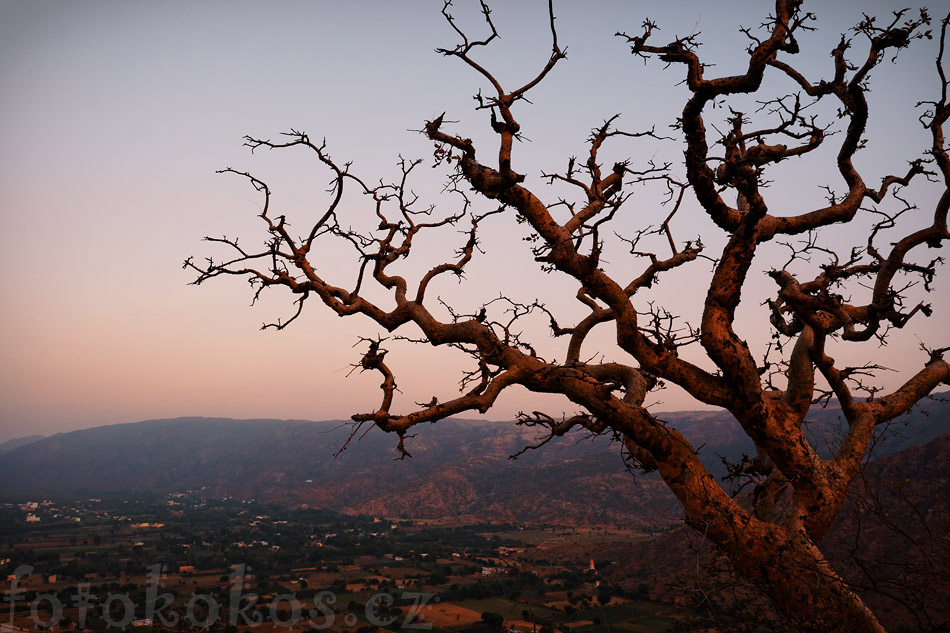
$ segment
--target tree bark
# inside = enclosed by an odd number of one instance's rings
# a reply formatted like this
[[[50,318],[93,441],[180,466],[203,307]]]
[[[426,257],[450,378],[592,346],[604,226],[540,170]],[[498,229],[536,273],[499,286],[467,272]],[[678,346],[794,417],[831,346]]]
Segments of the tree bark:
[[[816,546],[802,533],[790,534],[778,528],[756,521],[745,533],[717,544],[731,559],[736,570],[741,576],[754,581],[762,592],[769,597],[774,607],[784,620],[803,633],[885,633],[885,629],[859,596],[852,591],[830,566]]]

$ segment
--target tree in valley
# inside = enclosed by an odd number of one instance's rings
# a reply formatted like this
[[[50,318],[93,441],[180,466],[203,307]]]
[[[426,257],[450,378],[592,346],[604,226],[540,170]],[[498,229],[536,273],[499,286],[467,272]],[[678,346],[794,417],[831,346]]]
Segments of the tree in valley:
[[[468,412],[487,413],[503,392],[513,387],[564,396],[577,412],[558,417],[539,411],[519,415],[517,422],[542,432],[534,449],[577,428],[620,439],[627,461],[644,472],[657,471],[682,505],[687,522],[729,558],[737,574],[759,587],[782,619],[803,631],[884,631],[875,616],[825,559],[818,546],[842,507],[849,485],[861,469],[876,427],[904,413],[950,378],[944,348],[921,347],[921,365],[901,386],[883,393],[870,378],[880,367],[862,343],[884,343],[891,333],[932,314],[927,300],[940,261],[923,254],[949,239],[950,163],[943,130],[950,112],[944,66],[947,18],[939,23],[933,95],[920,95],[920,119],[929,143],[909,165],[892,165],[893,172],[865,174],[854,159],[866,143],[872,70],[918,40],[932,38],[928,13],[901,11],[885,18],[864,17],[835,47],[823,73],[815,77],[795,64],[800,37],[817,25],[797,0],[776,0],[773,13],[757,30],[741,28],[749,43],[741,74],[714,77],[694,34],[661,44],[659,27],[648,19],[636,35],[616,34],[639,61],[664,63],[672,84],[685,80],[686,96],[673,130],[623,131],[614,116],[592,130],[582,158],[569,158],[563,171],[543,173],[555,194],[529,184],[515,149],[523,134],[516,112],[565,58],[549,2],[550,56],[533,77],[511,90],[479,58],[499,36],[489,7],[481,1],[480,36],[459,25],[447,0],[442,12],[459,43],[439,50],[491,88],[476,95],[476,109],[488,117],[494,146],[480,148],[443,115],[426,122],[421,132],[434,144],[434,163],[448,172],[447,194],[458,202],[447,211],[424,205],[409,187],[421,161],[399,160],[400,177],[393,183],[367,181],[304,132],[293,131],[276,141],[246,136],[250,149],[306,149],[332,176],[326,205],[302,234],[272,208],[272,193],[265,181],[245,171],[225,169],[246,179],[260,193],[267,239],[262,249],[247,249],[232,237],[205,238],[230,252],[222,259],[186,260],[198,283],[227,275],[249,279],[256,297],[272,286],[286,287],[296,298],[292,318],[264,326],[283,330],[314,300],[342,317],[362,315],[396,338],[366,337],[357,369],[381,376],[381,399],[373,411],[353,415],[353,439],[369,424],[395,435],[399,455],[408,457],[411,428]],[[447,277],[462,282],[489,221],[521,225],[533,258],[584,311],[574,319],[543,303],[502,295],[469,312],[441,300],[433,289]],[[701,464],[696,446],[648,410],[647,394],[667,383],[679,387],[700,403],[728,410],[758,451],[731,470],[751,486],[733,495]],[[472,359],[458,395],[403,405],[387,355],[394,342],[446,347]],[[828,185],[826,203],[809,209],[770,192],[771,177],[785,161],[805,161],[830,153],[838,190]],[[662,306],[663,281],[677,269],[710,270],[711,274],[693,322]],[[802,430],[810,406],[836,398],[848,428],[832,456],[823,459]],[[603,164],[606,145],[677,142],[683,151],[681,164],[626,160]],[[399,265],[426,257],[415,245],[434,233],[449,239],[462,227],[457,254],[410,277]],[[736,321],[742,292],[754,279],[770,278],[774,292],[753,328],[743,332]],[[638,227],[631,196],[648,185],[664,188],[669,197],[659,225]],[[677,222],[690,206],[707,215],[721,234],[712,239],[678,240]],[[344,285],[339,261],[319,259],[334,239],[353,249],[355,265]],[[617,360],[587,349],[592,331],[610,328]],[[544,358],[535,340],[552,335],[565,343],[557,358]],[[848,225],[849,248],[826,244],[824,237],[836,225]],[[747,340],[756,331],[770,331],[772,343],[755,352]],[[868,362],[852,367],[834,358],[856,347]],[[374,228],[353,228],[360,201]],[[927,183],[942,192],[933,200],[911,196]],[[533,319],[550,326],[543,334],[526,325]],[[795,183],[801,189],[823,187],[824,182]],[[778,95],[765,90],[775,84],[786,86]]]

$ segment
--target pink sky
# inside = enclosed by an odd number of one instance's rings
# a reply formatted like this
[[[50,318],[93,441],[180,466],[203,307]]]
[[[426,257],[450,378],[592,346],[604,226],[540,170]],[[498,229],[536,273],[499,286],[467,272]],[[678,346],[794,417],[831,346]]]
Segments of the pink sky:
[[[394,178],[396,156],[431,157],[432,147],[414,130],[444,111],[488,153],[492,139],[484,113],[474,113],[472,95],[482,85],[472,72],[432,51],[456,41],[439,14],[440,2],[194,2],[132,3],[116,0],[83,2],[17,0],[0,4],[0,267],[0,440],[119,422],[188,415],[328,419],[376,408],[378,376],[347,375],[358,336],[380,333],[364,321],[339,319],[314,305],[286,332],[260,331],[261,323],[292,314],[289,296],[276,291],[252,309],[246,282],[225,279],[195,289],[180,264],[186,256],[211,254],[202,235],[239,235],[250,245],[262,241],[255,193],[239,178],[214,175],[222,166],[249,169],[270,182],[283,212],[302,223],[321,208],[327,175],[302,153],[250,155],[240,144],[244,133],[270,138],[292,127],[326,139],[332,154],[370,181]],[[637,32],[644,16],[659,21],[664,39],[701,30],[704,53],[720,74],[739,70],[745,43],[736,26],[760,23],[763,3],[747,1],[716,10],[701,2],[566,2],[556,8],[560,38],[569,56],[517,112],[530,143],[517,148],[517,168],[543,194],[540,172],[563,169],[568,156],[582,153],[588,130],[619,111],[625,129],[666,128],[683,104],[682,71],[634,59],[614,31]],[[858,157],[869,183],[918,156],[927,140],[915,118],[914,102],[935,96],[934,42],[922,42],[874,71],[869,148]],[[462,287],[444,281],[438,292],[470,312],[502,291],[524,301],[540,298],[566,314],[576,314],[573,284],[562,286],[563,278],[517,272],[532,267],[522,227],[503,216],[486,225],[484,249]],[[502,39],[483,58],[511,83],[528,78],[548,56],[544,1],[494,11]],[[920,319],[881,350],[872,342],[840,356],[867,357],[899,370],[880,379],[891,388],[923,361],[917,342],[945,346],[948,299],[945,279],[937,277],[933,319]],[[466,365],[455,353],[394,345],[391,358],[407,403],[454,395],[457,369]],[[902,4],[882,1],[816,6],[821,32],[802,36],[802,66],[825,76],[837,36],[865,12],[883,13]],[[795,212],[822,199],[821,184],[842,187],[827,155],[814,166],[790,162],[774,170],[773,208]],[[701,308],[708,267],[699,266],[664,280],[651,296],[688,315]],[[758,304],[773,294],[772,282],[760,274],[746,292],[738,326],[756,349],[767,340]],[[568,402],[512,391],[487,417],[506,420],[519,410],[574,411]],[[643,190],[618,226],[629,230],[663,220],[658,191]],[[629,142],[615,145],[608,160],[677,159],[682,149]],[[710,246],[721,242],[692,202],[673,227],[682,240],[701,235]],[[437,202],[446,172],[425,166],[413,189]],[[451,232],[416,255],[428,266],[462,242]],[[657,395],[660,410],[696,408],[691,401],[670,390]],[[563,345],[539,329],[538,344],[556,358]],[[924,211],[940,191],[923,186],[913,194]],[[762,258],[761,270],[779,262],[784,250],[776,244]],[[864,239],[845,229],[830,236],[832,246]],[[354,218],[368,210],[358,195],[346,203]],[[596,337],[611,359],[610,332]],[[613,266],[637,265],[618,252]],[[927,222],[921,215],[907,220],[910,228]]]

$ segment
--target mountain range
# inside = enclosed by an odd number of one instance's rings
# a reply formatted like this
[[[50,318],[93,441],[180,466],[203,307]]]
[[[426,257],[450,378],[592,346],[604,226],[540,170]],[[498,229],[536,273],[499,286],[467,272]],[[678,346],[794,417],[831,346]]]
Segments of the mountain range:
[[[0,498],[101,496],[106,494],[194,492],[209,497],[249,498],[286,505],[328,508],[349,513],[437,518],[465,516],[506,521],[616,523],[652,528],[665,527],[679,516],[679,506],[657,475],[632,476],[623,461],[619,443],[578,432],[525,452],[513,461],[509,456],[538,441],[539,431],[510,423],[453,419],[422,427],[405,443],[413,458],[394,461],[396,437],[374,429],[350,438],[352,426],[342,421],[250,420],[182,418],[105,426],[59,434],[14,446],[0,459]],[[717,475],[724,474],[723,458],[734,463],[755,449],[728,412],[712,411],[659,414],[668,424],[681,430],[697,448],[706,465]],[[928,399],[920,408],[883,428],[874,454],[880,456],[927,443],[950,429],[950,403]],[[832,450],[841,434],[841,412],[833,405],[811,411],[806,429],[813,444],[823,455]]]
[[[29,436],[23,437],[13,439],[0,443],[0,456],[22,446],[38,441],[46,437],[42,435],[33,435]]]

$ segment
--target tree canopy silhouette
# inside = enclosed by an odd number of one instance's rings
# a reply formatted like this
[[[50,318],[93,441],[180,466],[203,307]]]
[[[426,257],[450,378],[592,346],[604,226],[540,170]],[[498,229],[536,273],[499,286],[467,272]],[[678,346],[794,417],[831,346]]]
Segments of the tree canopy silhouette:
[[[867,341],[885,341],[891,331],[932,314],[927,301],[940,260],[920,256],[949,239],[950,163],[943,131],[950,112],[943,60],[948,19],[940,23],[932,96],[922,95],[919,120],[931,139],[917,159],[870,184],[853,159],[866,143],[869,86],[875,65],[931,34],[928,12],[899,11],[883,20],[866,16],[834,47],[824,75],[810,76],[795,66],[799,35],[816,24],[797,0],[779,0],[759,30],[742,29],[749,42],[742,74],[713,77],[693,35],[662,43],[657,25],[646,19],[637,35],[617,34],[635,57],[665,63],[672,84],[684,78],[688,94],[672,131],[623,131],[614,116],[592,130],[583,158],[569,157],[565,170],[542,174],[563,196],[529,187],[514,149],[523,129],[514,112],[565,58],[549,2],[550,56],[533,77],[513,89],[479,61],[479,53],[499,36],[488,5],[480,1],[483,20],[478,38],[457,23],[448,0],[441,11],[459,43],[437,50],[486,80],[491,92],[476,94],[476,108],[488,115],[497,143],[486,149],[456,130],[445,115],[426,122],[421,132],[434,143],[434,163],[448,172],[447,189],[459,202],[447,212],[422,203],[408,185],[421,161],[400,159],[401,178],[392,183],[366,181],[304,132],[292,131],[276,141],[246,136],[250,149],[305,148],[332,174],[327,203],[303,235],[292,232],[285,216],[275,215],[266,181],[242,170],[224,169],[247,179],[260,194],[267,239],[262,249],[247,249],[231,237],[206,237],[231,252],[224,259],[186,260],[198,284],[223,275],[249,278],[257,298],[267,287],[284,286],[296,296],[296,310],[289,320],[264,326],[282,329],[300,317],[305,304],[315,299],[340,316],[362,315],[404,341],[452,348],[472,358],[459,394],[402,409],[396,404],[397,385],[383,337],[367,338],[358,369],[381,375],[381,400],[372,411],[353,415],[354,436],[368,424],[398,436],[398,452],[408,457],[407,434],[414,426],[471,411],[486,413],[511,386],[565,396],[578,410],[561,418],[539,411],[518,415],[517,423],[543,431],[536,447],[578,428],[620,439],[628,461],[644,471],[657,471],[684,507],[686,521],[729,557],[737,573],[757,583],[783,618],[803,631],[884,631],[873,613],[829,565],[817,546],[841,509],[849,485],[859,472],[876,427],[907,411],[950,377],[944,348],[923,348],[921,367],[898,388],[883,394],[868,378],[880,365],[843,366],[831,353]],[[480,249],[481,227],[492,215],[525,226],[532,255],[541,269],[558,275],[564,291],[583,306],[584,317],[570,321],[544,303],[500,296],[469,315],[434,296],[432,289],[445,276],[461,279]],[[756,445],[757,454],[731,470],[752,485],[750,493],[733,495],[710,475],[687,439],[647,409],[646,394],[665,383],[675,384],[701,403],[727,409]],[[840,192],[828,187],[826,205],[783,213],[789,201],[770,199],[769,176],[781,161],[805,161],[832,147]],[[668,270],[713,265],[697,324],[687,321],[643,294],[662,284]],[[763,358],[757,358],[735,321],[743,289],[752,277],[766,273],[775,286],[760,327],[774,336]],[[811,405],[836,398],[847,421],[846,434],[832,458],[822,459],[804,435],[803,425]],[[441,231],[451,238],[451,226],[465,229],[457,254],[411,278],[394,270],[401,259],[426,255],[413,249],[421,236]],[[630,160],[602,165],[604,145],[648,141],[682,144],[682,164]],[[721,248],[712,254],[701,239],[677,240],[676,220],[690,204],[708,215],[722,233]],[[664,187],[669,205],[662,224],[636,228],[630,199],[635,186]],[[326,240],[343,240],[359,257],[351,286],[338,285],[338,263],[320,259]],[[522,324],[540,316],[565,344],[559,358],[543,358],[530,338],[543,335]],[[623,358],[610,362],[584,348],[593,329],[610,327]],[[351,190],[369,200],[375,230],[353,229]],[[785,241],[790,257],[757,270],[752,263],[765,244]],[[928,209],[910,202],[915,184],[937,182],[943,194]],[[829,226],[853,223],[851,248],[829,247],[822,238]],[[766,75],[784,80],[788,93],[764,94]],[[706,123],[714,115],[725,119],[722,131]],[[652,235],[661,239],[663,250],[644,246]],[[627,254],[634,263],[612,264]],[[798,182],[801,189],[822,183]]]

